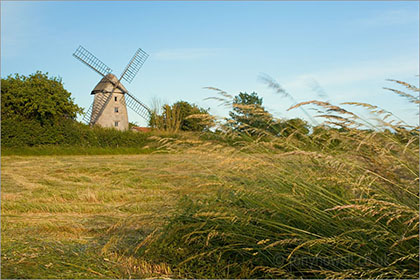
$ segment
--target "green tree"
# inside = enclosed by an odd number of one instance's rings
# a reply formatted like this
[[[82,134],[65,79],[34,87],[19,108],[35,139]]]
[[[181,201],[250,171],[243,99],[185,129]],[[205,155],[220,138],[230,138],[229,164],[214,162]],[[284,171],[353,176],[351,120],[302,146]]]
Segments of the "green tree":
[[[240,92],[239,95],[235,96],[233,100],[233,111],[229,112],[229,116],[233,121],[232,125],[235,130],[242,132],[246,132],[252,135],[256,133],[254,129],[266,130],[270,130],[273,123],[273,118],[271,114],[265,110],[262,105],[263,99],[259,97],[256,92],[252,92],[251,94]]]
[[[212,123],[209,112],[209,109],[206,109],[199,107],[195,104],[191,104],[185,101],[179,101],[175,103],[174,102],[173,107],[177,107],[179,109],[181,122],[180,129],[184,131],[204,131],[209,129],[212,125]]]
[[[233,110],[229,114],[233,122],[231,124],[236,131],[245,132],[252,135],[258,134],[261,130],[274,136],[286,137],[293,134],[295,136],[300,138],[304,135],[308,135],[309,131],[309,125],[303,120],[298,118],[286,120],[279,120],[274,118],[263,106],[263,99],[259,97],[257,93],[253,92],[250,94],[241,92],[239,95],[235,96],[233,100]]]
[[[10,75],[5,79],[1,79],[1,112],[2,120],[20,118],[38,121],[41,125],[57,123],[64,118],[74,120],[78,113],[82,113],[82,109],[76,105],[71,97],[71,93],[64,89],[63,84],[61,79],[56,77],[48,77],[48,73],[44,74],[38,70],[36,73],[27,76],[16,74],[14,76]]]
[[[165,104],[166,105],[163,105],[161,109],[161,114],[156,108],[152,113],[149,121],[149,125],[154,128],[161,130],[173,132],[177,132],[179,130],[181,121],[179,111],[180,110],[176,107]]]
[[[167,105],[162,106],[162,113],[155,112],[153,113],[150,121],[150,125],[159,129],[175,131],[179,129],[183,131],[207,131],[213,124],[213,122],[208,109],[201,108],[194,104],[184,101],[179,101],[171,105]]]

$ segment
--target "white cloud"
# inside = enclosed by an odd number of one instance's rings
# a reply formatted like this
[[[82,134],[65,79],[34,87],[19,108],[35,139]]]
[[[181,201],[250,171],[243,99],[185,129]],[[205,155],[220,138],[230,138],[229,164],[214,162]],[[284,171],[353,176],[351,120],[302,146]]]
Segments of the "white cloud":
[[[161,60],[191,60],[205,58],[217,55],[220,51],[220,49],[208,48],[182,48],[178,49],[172,49],[162,50],[153,54],[156,59]]]

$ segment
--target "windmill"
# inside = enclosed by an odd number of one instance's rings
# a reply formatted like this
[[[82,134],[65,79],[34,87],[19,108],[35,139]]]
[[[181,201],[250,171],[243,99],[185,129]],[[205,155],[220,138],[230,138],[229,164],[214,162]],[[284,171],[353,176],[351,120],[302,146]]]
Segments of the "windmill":
[[[119,79],[112,73],[112,70],[96,57],[80,45],[72,55],[81,61],[103,77],[91,92],[94,96],[94,100],[87,112],[83,117],[83,121],[91,126],[96,125],[104,127],[112,127],[121,130],[127,130],[129,126],[128,123],[127,106],[147,121],[149,120],[151,111],[147,106],[135,97],[122,85],[121,80],[131,83],[134,78],[145,61],[148,57],[148,54],[139,48],[134,55],[122,73]]]

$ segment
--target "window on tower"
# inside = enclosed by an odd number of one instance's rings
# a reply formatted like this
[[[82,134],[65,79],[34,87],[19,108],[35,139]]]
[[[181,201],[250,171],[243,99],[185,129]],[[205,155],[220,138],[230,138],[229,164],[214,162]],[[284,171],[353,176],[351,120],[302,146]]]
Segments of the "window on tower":
[[[116,126],[114,127],[117,127],[119,123],[118,121],[115,121],[114,125]]]
[[[116,113],[120,112],[118,111],[118,107],[115,107],[114,110],[115,114]]]
[[[117,101],[117,96],[116,97],[115,95],[114,100]]]

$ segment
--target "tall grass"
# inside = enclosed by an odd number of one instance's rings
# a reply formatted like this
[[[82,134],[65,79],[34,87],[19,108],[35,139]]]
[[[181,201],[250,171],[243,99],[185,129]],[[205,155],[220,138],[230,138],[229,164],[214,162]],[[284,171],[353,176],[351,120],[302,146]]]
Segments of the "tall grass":
[[[172,277],[204,278],[419,278],[419,192],[418,188],[419,178],[419,138],[418,127],[410,126],[388,112],[370,104],[349,102],[338,105],[316,100],[295,104],[290,110],[311,105],[318,113],[318,119],[324,119],[323,123],[313,128],[312,133],[306,134],[296,128],[285,136],[279,131],[250,127],[245,128],[251,133],[238,132],[223,124],[219,126],[219,135],[227,141],[233,141],[240,148],[233,148],[204,141],[187,142],[183,139],[161,140],[165,147],[196,154],[197,164],[209,157],[217,158],[222,169],[226,171],[223,175],[215,173],[222,187],[218,194],[198,201],[184,198],[164,229],[153,233],[136,248],[134,255],[159,263],[166,263],[172,268]],[[343,106],[364,108],[371,114],[369,119],[359,115]],[[402,90],[390,90],[406,98],[418,105],[418,98]],[[230,104],[228,93],[220,91],[223,103]],[[398,81],[410,91],[418,93],[417,87]]]

